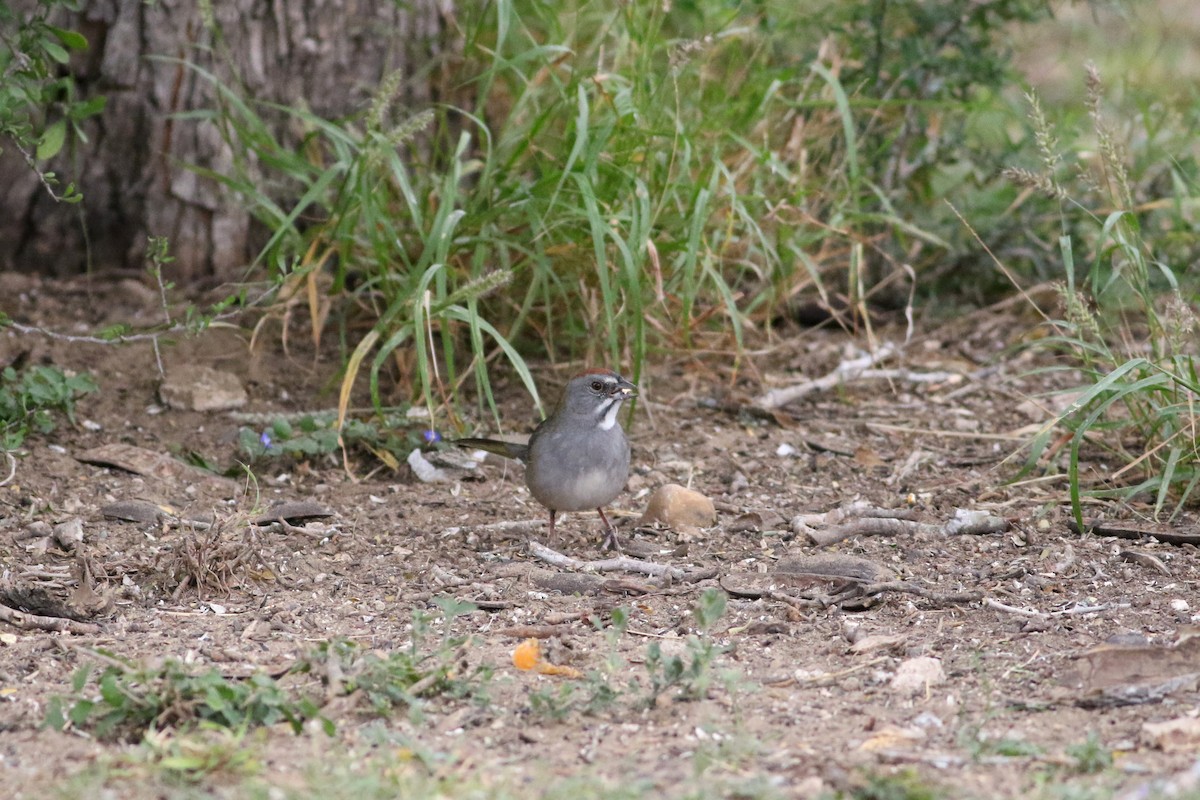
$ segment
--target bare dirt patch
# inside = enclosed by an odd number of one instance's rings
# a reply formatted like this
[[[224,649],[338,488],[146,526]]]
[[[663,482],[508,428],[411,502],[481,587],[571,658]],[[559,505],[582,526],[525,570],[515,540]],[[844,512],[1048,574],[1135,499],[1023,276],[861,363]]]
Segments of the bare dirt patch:
[[[412,647],[414,611],[431,620],[421,646],[436,647],[443,635],[465,636],[458,675],[471,677],[469,697],[438,695],[380,718],[360,696],[324,697],[336,734],[274,726],[255,744],[262,761],[256,780],[299,792],[321,761],[373,753],[433,774],[542,787],[578,774],[598,785],[641,785],[647,795],[815,796],[889,779],[930,787],[944,797],[1058,796],[1056,785],[1104,796],[1183,778],[1195,761],[1196,743],[1173,749],[1144,726],[1195,715],[1199,696],[1185,633],[1194,625],[1198,571],[1195,547],[1072,533],[1059,479],[1007,485],[1014,466],[1002,462],[1045,416],[1028,400],[1051,388],[1027,357],[1000,357],[1027,323],[1008,312],[981,312],[909,343],[902,361],[913,372],[947,371],[954,377],[928,383],[904,379],[857,381],[810,395],[772,415],[752,413],[748,403],[767,388],[824,374],[847,358],[852,341],[837,331],[793,331],[735,374],[729,358],[664,358],[648,366],[630,431],[636,469],[614,515],[630,556],[681,569],[687,579],[565,571],[530,555],[531,538],[585,561],[603,557],[596,515],[571,515],[551,543],[515,465],[489,462],[472,478],[430,485],[361,457],[352,482],[337,457],[259,463],[236,477],[141,475],[78,461],[78,454],[116,442],[233,469],[242,416],[169,410],[159,402],[157,369],[149,345],[83,346],[0,331],[0,366],[20,359],[93,372],[101,391],[80,401],[79,424],[28,441],[11,482],[0,488],[0,549],[5,587],[27,592],[24,612],[70,611],[91,629],[67,634],[1,623],[0,746],[6,785],[20,797],[41,797],[70,777],[138,747],[41,728],[51,696],[69,693],[72,673],[102,652],[149,665],[170,658],[239,678],[260,670],[279,676],[321,643],[341,636],[380,656]],[[251,354],[244,331],[218,328],[165,349],[166,361],[202,364],[238,374],[249,393],[248,413],[275,414],[330,408],[336,360],[266,342]],[[65,332],[117,318],[151,318],[155,298],[132,284],[51,283],[7,275],[0,311]],[[715,500],[720,521],[705,530],[654,531],[636,525],[648,493],[667,482],[689,485]],[[857,503],[928,524],[815,547],[792,520]],[[817,556],[857,559],[876,576],[870,580],[798,578],[779,566]],[[273,527],[246,521],[276,501],[313,501],[334,517]],[[541,636],[544,658],[584,674],[576,679],[516,670],[513,649],[528,636]],[[102,511],[116,503],[146,504],[209,526],[116,520]],[[999,533],[948,535],[938,529],[960,509],[984,512],[1005,522]],[[703,633],[694,612],[703,590],[733,588],[723,615]],[[514,384],[503,401],[512,430],[526,430],[535,418]],[[45,531],[77,518],[83,541],[69,548]],[[570,369],[539,368],[544,394],[555,397]],[[438,598],[473,602],[479,609],[444,620]],[[309,674],[289,684],[328,695],[327,676]],[[694,671],[670,682],[662,666],[674,656]],[[1132,517],[1139,509],[1098,507],[1097,512]],[[50,607],[38,608],[29,592],[41,588]]]

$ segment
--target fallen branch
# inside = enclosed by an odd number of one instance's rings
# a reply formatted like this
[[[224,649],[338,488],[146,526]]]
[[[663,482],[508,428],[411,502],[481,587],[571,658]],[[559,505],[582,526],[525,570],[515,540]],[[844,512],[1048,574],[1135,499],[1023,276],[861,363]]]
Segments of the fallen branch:
[[[1121,550],[1117,556],[1122,560],[1132,562],[1155,570],[1166,576],[1170,577],[1172,574],[1169,568],[1158,558],[1152,554],[1129,550]]]
[[[0,604],[0,619],[20,629],[36,629],[77,634],[98,634],[103,631],[98,624],[82,622],[61,617],[54,617],[31,614],[19,611],[6,605]]]
[[[886,380],[928,383],[942,382],[962,377],[959,373],[942,371],[930,372],[916,372],[905,368],[873,369],[874,365],[890,358],[900,349],[892,343],[885,343],[875,351],[841,363],[825,376],[790,386],[772,390],[762,395],[751,403],[752,408],[769,411],[786,405],[814,392],[827,391],[852,381],[869,380]]]
[[[919,585],[903,581],[895,581],[882,583],[871,584],[861,587],[861,595],[872,596],[888,592],[894,592],[912,594],[940,605],[953,605],[977,602],[983,599],[983,593],[978,591],[972,591],[953,593],[939,593]]]
[[[523,533],[538,530],[546,527],[545,519],[540,519],[518,520],[508,520],[474,526],[474,529],[480,531],[491,531],[509,533]]]
[[[531,555],[552,565],[564,569],[572,569],[587,573],[607,571],[623,571],[652,576],[667,576],[673,579],[683,579],[686,573],[680,568],[621,556],[593,561],[586,561],[562,554],[535,541],[531,540],[527,545]]]
[[[876,535],[887,536],[896,536],[905,534],[928,533],[937,533],[940,529],[936,526],[909,520],[873,518],[866,518],[827,529],[811,530],[804,532],[817,546],[824,547],[843,541],[857,535],[870,536]]]
[[[1068,520],[1068,526],[1071,531],[1078,534],[1090,534],[1135,540],[1139,540],[1145,537],[1152,537],[1169,544],[1182,545],[1190,544],[1200,546],[1200,533],[1173,533],[1148,529],[1138,528],[1100,521],[1086,522],[1082,531],[1074,520]]]
[[[797,597],[776,589],[765,589],[762,596],[785,604],[798,611],[806,611],[815,608],[823,607],[821,602],[817,599],[805,597]]]
[[[544,624],[540,625],[521,625],[508,627],[495,631],[498,635],[522,640],[531,638],[546,639],[566,634],[573,630],[573,626],[562,624]]]
[[[983,511],[956,509],[954,517],[940,525],[920,522],[915,519],[915,513],[909,509],[882,509],[853,505],[846,509],[836,509],[821,515],[800,515],[793,518],[791,523],[793,532],[806,537],[819,547],[826,547],[857,535],[896,536],[906,534],[921,534],[949,536],[996,534],[1008,529],[1008,520]]]
[[[1120,608],[1128,607],[1129,604],[1118,604],[1114,606],[1106,605],[1079,605],[1066,609],[1050,612],[1045,612],[1029,608],[1024,608],[1008,605],[992,598],[987,598],[983,601],[985,607],[1006,613],[1038,619],[1050,619],[1056,617],[1073,616],[1103,612],[1115,607]]]

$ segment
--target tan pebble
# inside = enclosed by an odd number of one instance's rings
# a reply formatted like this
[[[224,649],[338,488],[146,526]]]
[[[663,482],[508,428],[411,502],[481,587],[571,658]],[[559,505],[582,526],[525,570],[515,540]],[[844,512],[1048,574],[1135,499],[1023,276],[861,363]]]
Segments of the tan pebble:
[[[658,523],[671,528],[682,526],[707,527],[716,522],[716,511],[712,500],[701,493],[676,484],[666,484],[654,492],[649,499],[646,510],[641,520],[642,524]]]

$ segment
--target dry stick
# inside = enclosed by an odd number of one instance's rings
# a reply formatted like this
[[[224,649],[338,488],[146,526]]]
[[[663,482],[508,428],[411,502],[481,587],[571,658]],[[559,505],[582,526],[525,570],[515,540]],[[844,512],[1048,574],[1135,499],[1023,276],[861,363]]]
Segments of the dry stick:
[[[1054,617],[1071,616],[1103,612],[1113,607],[1119,608],[1128,607],[1128,604],[1084,606],[1079,606],[1052,612],[1044,612],[1034,609],[1011,606],[991,598],[985,598],[983,606],[999,611],[1039,619],[1049,619]]]
[[[1074,520],[1069,520],[1067,524],[1069,529],[1075,533],[1082,534],[1089,533],[1095,535],[1137,540],[1147,537],[1153,537],[1167,544],[1185,545],[1189,544],[1200,546],[1200,533],[1176,533],[1132,527],[1118,523],[1109,523],[1098,520],[1085,523],[1085,527],[1082,531]]]
[[[682,579],[686,573],[679,568],[622,556],[594,561],[586,561],[568,556],[551,549],[535,541],[531,540],[527,545],[531,555],[554,566],[566,569],[574,569],[582,572],[623,571],[645,574],[653,577],[665,575],[675,579]]]
[[[869,517],[901,519],[915,519],[916,511],[908,509],[885,508],[874,506],[864,501],[855,501],[848,504],[834,508],[826,512],[804,514],[794,517],[792,522],[793,526],[802,525],[813,527],[819,527],[839,524],[848,519],[864,518]]]
[[[761,596],[786,603],[799,611],[818,607],[825,608],[868,597],[890,592],[913,594],[940,606],[965,604],[983,600],[983,592],[973,591],[954,593],[939,593],[916,584],[902,581],[893,581],[862,585],[855,585],[840,594],[811,597],[796,597],[775,589],[766,589]]]
[[[876,518],[872,517],[858,520],[828,529],[807,531],[807,535],[818,546],[824,547],[843,541],[856,535],[873,535],[894,536],[910,533],[926,532],[935,533],[941,529],[936,526],[905,520]]]
[[[823,607],[821,601],[816,599],[808,598],[796,597],[779,590],[767,588],[761,596],[784,603],[799,611],[807,611],[814,608]]]
[[[779,408],[810,393],[832,389],[858,377],[861,373],[880,361],[889,358],[897,352],[897,347],[889,342],[879,348],[858,358],[842,362],[829,373],[823,377],[792,386],[772,390],[756,399],[751,405],[761,409],[769,410]]]
[[[872,365],[891,357],[899,350],[892,343],[886,343],[876,351],[842,363],[825,376],[798,384],[769,391],[755,400],[750,407],[762,410],[777,409],[814,392],[830,390],[851,381],[872,380],[906,381],[921,383],[938,383],[961,377],[961,373],[944,371],[917,372],[904,368],[876,369]]]
[[[992,598],[986,598],[984,601],[984,607],[1004,612],[1027,617],[1044,619],[1049,616],[1043,612],[1032,609],[1015,607],[1000,602]]]
[[[909,533],[939,534],[948,536],[970,534],[979,535],[999,533],[1008,528],[1008,522],[1004,518],[981,512],[960,513],[940,526],[919,522],[905,518],[911,515],[908,510],[898,510],[890,513],[896,518],[884,518],[876,515],[880,510],[870,509],[871,515],[826,529],[813,529],[807,524],[809,517],[797,517],[792,521],[793,530],[807,536],[818,546],[825,547],[842,541],[856,535],[875,535],[894,536]],[[832,513],[827,518],[838,519]]]
[[[1117,556],[1122,560],[1132,562],[1155,570],[1166,576],[1170,577],[1172,573],[1162,560],[1148,553],[1129,550],[1121,550]]]
[[[508,520],[480,525],[475,526],[475,530],[505,532],[527,532],[546,527],[545,519],[532,519],[530,520]]]
[[[916,584],[902,581],[892,581],[865,585],[860,589],[863,595],[871,596],[887,592],[897,592],[917,595],[922,598],[943,605],[961,604],[979,601],[983,599],[983,593],[978,591],[972,591],[956,593],[938,593]]]
[[[43,616],[22,612],[0,603],[0,620],[7,622],[15,627],[23,629],[38,629],[56,632],[64,632],[76,634],[98,634],[102,632],[101,626],[91,623],[87,623],[60,617]]]

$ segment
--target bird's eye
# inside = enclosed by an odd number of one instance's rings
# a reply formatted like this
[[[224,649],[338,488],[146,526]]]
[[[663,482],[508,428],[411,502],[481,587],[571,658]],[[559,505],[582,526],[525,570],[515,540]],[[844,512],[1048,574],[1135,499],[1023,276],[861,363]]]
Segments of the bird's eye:
[[[603,390],[604,387],[602,381],[596,380],[590,384],[590,388],[594,391],[598,392]]]

